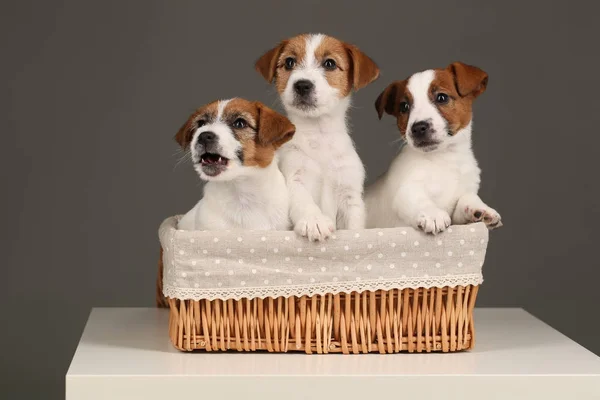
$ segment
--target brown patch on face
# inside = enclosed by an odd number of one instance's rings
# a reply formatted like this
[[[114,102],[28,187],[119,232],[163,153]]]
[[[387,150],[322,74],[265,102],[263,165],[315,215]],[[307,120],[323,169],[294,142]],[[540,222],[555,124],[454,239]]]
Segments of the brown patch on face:
[[[472,105],[475,98],[485,91],[487,85],[488,77],[486,73],[478,68],[457,62],[450,65],[445,69],[439,69],[435,70],[435,77],[430,86],[430,90],[428,94],[431,102],[436,106],[442,116],[447,122],[449,135],[453,135],[468,125],[472,118]],[[440,94],[446,94],[448,97],[448,101],[444,103],[437,100]]]
[[[345,44],[337,39],[327,36],[325,36],[315,51],[314,57],[321,66],[326,60],[330,59],[335,62],[336,68],[331,70],[325,70],[325,76],[327,81],[330,86],[339,90],[340,97],[344,97],[348,95],[352,89],[353,85],[352,68],[352,62],[349,53]]]
[[[294,69],[288,70],[285,66],[286,58],[293,58],[297,65],[303,63],[306,56],[306,42],[309,35],[303,34],[287,40],[285,45],[282,49],[276,60],[275,86],[278,92],[282,93],[285,89],[290,76]]]
[[[331,70],[325,70],[325,76],[330,86],[337,88],[340,92],[340,98],[348,95],[352,89],[358,90],[379,78],[379,70],[374,61],[356,47],[329,36],[324,36],[321,42],[315,51],[315,58],[321,67],[328,58],[334,59],[337,67]],[[289,70],[285,67],[286,58],[291,58],[295,60],[296,67],[304,62],[306,55],[306,43],[310,35],[302,34],[282,42],[259,58],[255,65],[258,72],[271,84],[274,79],[277,92],[282,93],[285,89],[293,69]]]
[[[293,137],[295,126],[284,116],[278,113],[259,102],[252,102],[237,98],[232,100],[226,105],[221,119],[232,125],[239,117],[247,121],[247,127],[240,129],[232,128],[234,134],[242,146],[242,162],[244,166],[257,166],[263,168],[271,163],[278,148]]]
[[[411,111],[404,111],[402,107],[402,103],[412,104],[413,102],[412,96],[407,89],[407,80],[393,82],[380,94],[375,103],[375,107],[378,113],[379,119],[383,117],[384,112],[397,117],[397,126],[402,136],[405,136],[409,117]]]
[[[198,109],[193,113],[192,113],[188,119],[179,130],[175,136],[175,140],[184,150],[188,148],[192,140],[194,132],[197,130],[199,121],[203,121],[209,123],[217,117],[218,105],[218,101],[215,101],[204,106]]]
[[[298,64],[303,61],[306,54],[306,40],[309,35],[303,34],[281,42],[278,46],[270,50],[261,56],[255,65],[256,70],[271,84],[274,79],[277,90],[280,94],[284,91],[292,71],[285,68],[285,60],[288,58],[294,58]]]

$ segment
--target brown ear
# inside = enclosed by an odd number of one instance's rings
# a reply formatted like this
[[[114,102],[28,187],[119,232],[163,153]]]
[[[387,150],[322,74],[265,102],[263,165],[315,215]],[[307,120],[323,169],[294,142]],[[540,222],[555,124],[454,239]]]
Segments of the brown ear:
[[[402,81],[396,81],[387,86],[385,90],[380,94],[375,103],[375,107],[378,113],[379,120],[381,119],[384,112],[391,115],[396,115],[398,111],[397,108],[401,98],[404,94],[407,81],[406,80]]]
[[[346,44],[346,47],[352,61],[353,86],[354,90],[358,90],[366,86],[377,79],[379,76],[379,68],[373,60],[361,51],[355,45]]]
[[[193,134],[193,130],[191,125],[193,121],[190,117],[185,123],[178,131],[174,138],[177,143],[185,150],[189,145],[191,141]]]
[[[258,124],[257,131],[258,141],[261,145],[266,146],[272,145],[273,147],[278,148],[292,138],[295,132],[295,126],[291,123],[289,119],[259,102],[255,102],[258,112]]]
[[[454,76],[456,88],[460,96],[463,97],[470,95],[475,98],[485,91],[488,83],[488,76],[486,72],[476,67],[459,62],[455,62],[446,67]]]
[[[283,41],[278,45],[264,54],[255,62],[255,68],[264,78],[267,82],[272,83],[275,77],[277,68],[277,61],[280,54],[283,48],[287,43],[287,41]]]

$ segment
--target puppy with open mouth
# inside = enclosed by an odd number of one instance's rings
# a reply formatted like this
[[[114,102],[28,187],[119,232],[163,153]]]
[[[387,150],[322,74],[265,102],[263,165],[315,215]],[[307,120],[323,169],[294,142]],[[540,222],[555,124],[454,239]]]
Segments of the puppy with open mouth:
[[[274,83],[289,117],[296,127],[297,132],[293,139],[281,148],[280,167],[286,179],[290,195],[290,215],[295,232],[312,240],[323,240],[330,236],[335,229],[362,229],[366,223],[363,196],[364,168],[348,132],[347,117],[351,92],[367,85],[378,77],[379,70],[376,64],[355,46],[322,34],[304,34],[285,40],[262,56],[256,63],[255,68],[270,83]]]
[[[288,230],[290,226],[288,211],[289,199],[285,180],[277,165],[276,149],[291,139],[295,132],[295,127],[286,117],[272,110],[261,103],[235,98],[228,100],[216,101],[202,107],[192,114],[174,137],[184,150],[190,151],[194,167],[201,179],[207,181],[204,187],[204,197],[179,222],[178,228],[184,230],[215,230],[238,229],[269,230]]]
[[[479,197],[480,171],[471,146],[473,101],[487,88],[488,75],[479,68],[457,62],[443,69],[428,70],[417,73],[405,80],[392,83],[379,96],[375,105],[380,119],[386,113],[396,117],[401,136],[406,144],[385,173],[365,191],[368,217],[367,227],[389,227],[409,225],[434,234],[444,231],[451,224],[461,224],[482,221],[491,229],[502,226],[501,218],[497,211],[485,204]]]

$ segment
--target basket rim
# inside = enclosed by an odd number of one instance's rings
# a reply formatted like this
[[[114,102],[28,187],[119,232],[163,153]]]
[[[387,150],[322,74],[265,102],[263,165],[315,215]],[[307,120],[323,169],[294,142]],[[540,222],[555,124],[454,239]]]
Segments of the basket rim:
[[[483,281],[482,270],[489,234],[485,224],[460,225],[439,236],[426,235],[412,228],[404,227],[335,232],[338,237],[324,243],[307,242],[304,238],[293,237],[291,232],[263,231],[257,236],[256,231],[179,231],[176,226],[179,216],[167,218],[161,226],[159,234],[163,251],[162,259],[166,267],[162,281],[163,296],[183,300],[203,300],[306,296],[396,289],[480,285]]]
[[[177,224],[179,220],[183,217],[180,213],[172,216],[165,218],[160,225],[159,231],[166,230],[171,234],[175,234],[177,239],[186,239],[193,235],[203,235],[210,236],[228,234],[233,234],[252,235],[258,233],[269,233],[270,236],[277,235],[283,237],[291,235],[295,237],[298,235],[292,230],[283,231],[267,230],[250,230],[244,229],[222,230],[195,230],[193,231],[178,229]],[[413,231],[421,234],[422,232],[410,226],[397,226],[399,227],[377,228],[367,228],[356,230],[338,230],[335,232],[376,232]],[[464,230],[475,228],[479,231],[479,227],[486,227],[485,232],[488,231],[484,222],[478,222],[474,223],[461,225],[449,225],[450,232],[455,229],[459,233]]]

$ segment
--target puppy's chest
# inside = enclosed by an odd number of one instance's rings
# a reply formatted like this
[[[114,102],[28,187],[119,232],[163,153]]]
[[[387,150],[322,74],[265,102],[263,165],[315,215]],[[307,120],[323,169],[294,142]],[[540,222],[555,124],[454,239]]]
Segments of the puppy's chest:
[[[443,201],[447,198],[454,197],[459,185],[458,178],[458,174],[452,173],[453,171],[444,170],[433,168],[430,175],[424,180],[424,189],[432,199],[438,199]]]
[[[279,198],[275,196],[271,199],[258,199],[252,196],[241,196],[222,204],[224,213],[234,226],[238,226],[245,229],[276,229],[280,227],[283,222],[287,217],[287,202],[283,197]]]
[[[199,222],[203,225],[209,225],[204,229],[255,229],[259,230],[288,229],[288,200],[284,185],[283,188],[276,187],[268,196],[261,196],[261,193],[251,194],[243,194],[218,191],[207,192],[201,202],[199,213]]]
[[[339,137],[331,135],[307,135],[300,138],[295,144],[312,162],[314,167],[318,169],[320,174],[326,175],[338,173],[341,169],[349,169],[360,167],[354,158],[357,158],[354,148],[349,138]]]
[[[431,163],[425,172],[423,183],[426,191],[432,198],[437,200],[442,203],[454,201],[458,197],[464,193],[477,182],[477,173],[476,166],[468,162],[464,163],[448,163],[440,162],[440,163]]]

